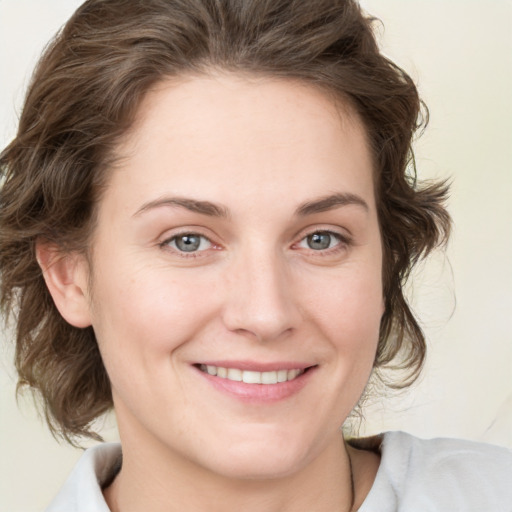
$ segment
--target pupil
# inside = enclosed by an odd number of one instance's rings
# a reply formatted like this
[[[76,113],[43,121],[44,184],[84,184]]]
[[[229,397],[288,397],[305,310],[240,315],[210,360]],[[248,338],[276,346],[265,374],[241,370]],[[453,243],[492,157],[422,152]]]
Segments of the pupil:
[[[308,236],[308,244],[311,249],[318,250],[326,249],[330,246],[331,238],[330,234],[324,233],[315,233]]]
[[[186,252],[190,252],[194,251],[198,249],[200,244],[200,237],[193,235],[180,235],[176,240],[176,246],[182,251]]]

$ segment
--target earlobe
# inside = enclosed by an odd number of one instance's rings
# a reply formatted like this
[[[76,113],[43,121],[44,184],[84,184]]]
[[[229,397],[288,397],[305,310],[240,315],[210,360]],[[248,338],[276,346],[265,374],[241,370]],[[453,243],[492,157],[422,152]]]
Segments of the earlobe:
[[[68,323],[79,328],[84,328],[91,325],[90,307],[88,289],[88,267],[84,257],[76,253],[63,253],[58,247],[53,244],[41,242],[36,243],[36,257],[43,274],[47,287],[59,312]]]

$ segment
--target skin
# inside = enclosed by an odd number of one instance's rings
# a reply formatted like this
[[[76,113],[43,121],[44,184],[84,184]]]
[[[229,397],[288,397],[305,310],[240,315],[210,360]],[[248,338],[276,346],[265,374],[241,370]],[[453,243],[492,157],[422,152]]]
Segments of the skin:
[[[352,463],[356,492],[354,509],[365,499],[378,467],[377,455],[346,448],[339,429],[361,396],[372,369],[383,308],[382,287],[382,248],[374,194],[372,162],[362,124],[348,106],[336,104],[322,92],[294,81],[217,74],[159,83],[141,103],[135,125],[117,151],[121,157],[98,207],[98,221],[91,244],[92,276],[84,258],[67,256],[45,271],[48,286],[62,315],[75,326],[93,325],[110,379],[123,450],[123,469],[104,495],[112,511],[236,510],[313,511],[349,510],[352,504],[349,456]],[[276,400],[249,400],[215,388],[195,364],[221,360],[266,363],[295,362],[311,368],[304,385],[290,396]],[[201,234],[201,244],[196,252],[180,252],[178,234]],[[184,199],[214,203],[222,215],[193,211]],[[310,245],[314,232],[330,242],[326,249]],[[42,246],[37,253],[43,263],[51,258]],[[329,204],[320,200],[337,195]]]

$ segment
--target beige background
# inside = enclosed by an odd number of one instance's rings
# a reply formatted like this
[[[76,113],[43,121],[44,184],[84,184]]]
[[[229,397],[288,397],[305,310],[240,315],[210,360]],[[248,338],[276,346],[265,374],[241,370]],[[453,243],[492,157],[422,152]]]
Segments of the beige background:
[[[401,428],[421,436],[457,436],[512,446],[512,274],[512,0],[364,0],[363,5],[386,23],[379,29],[384,51],[409,71],[416,81],[431,111],[430,127],[417,146],[419,177],[453,177],[454,183],[450,207],[455,223],[454,235],[446,257],[440,253],[416,273],[411,293],[429,340],[429,359],[423,380],[407,393],[375,400],[367,412],[362,434]],[[4,340],[0,345],[0,510],[8,512],[30,512],[44,509],[64,480],[79,455],[79,451],[56,443],[40,422],[29,399],[21,401],[18,408],[14,398],[15,380],[8,334],[2,333]],[[78,0],[0,0],[0,146],[4,145],[15,134],[16,116],[30,72],[44,44],[79,4]],[[115,439],[115,428],[111,419],[103,431],[108,439]]]

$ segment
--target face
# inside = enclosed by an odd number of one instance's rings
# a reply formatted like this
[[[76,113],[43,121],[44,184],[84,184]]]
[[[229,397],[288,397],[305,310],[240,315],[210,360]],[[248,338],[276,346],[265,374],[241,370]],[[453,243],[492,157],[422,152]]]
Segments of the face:
[[[289,474],[322,457],[339,436],[339,428],[357,402],[371,373],[383,308],[381,274],[382,253],[372,177],[372,165],[363,130],[355,114],[313,88],[293,82],[222,75],[159,84],[143,101],[134,129],[118,149],[122,157],[99,204],[98,223],[92,242],[92,288],[89,292],[90,317],[111,382],[121,436],[126,448],[130,443],[219,474],[251,477]]]

